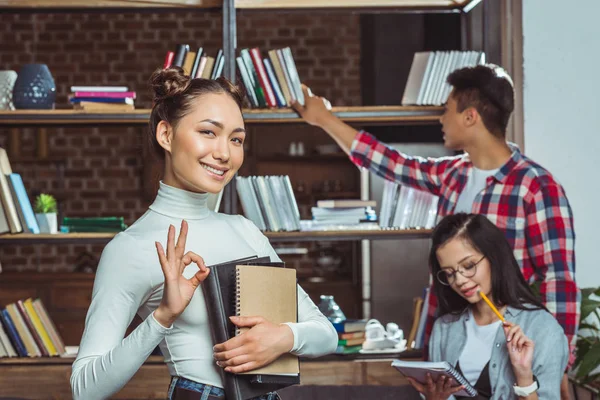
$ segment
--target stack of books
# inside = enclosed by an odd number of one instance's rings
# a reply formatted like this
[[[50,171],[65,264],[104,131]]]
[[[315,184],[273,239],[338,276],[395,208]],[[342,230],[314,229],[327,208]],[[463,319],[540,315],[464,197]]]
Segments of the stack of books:
[[[253,222],[260,229],[264,231],[296,231],[300,230],[300,215],[298,207],[290,180],[288,176],[252,176],[248,177],[236,177],[236,187],[238,194],[245,216]]]
[[[71,95],[69,95],[69,100],[74,109],[88,111],[104,111],[121,112],[134,110],[134,101],[136,97],[136,93],[131,91],[125,86],[71,86]]]
[[[451,86],[446,81],[449,74],[458,69],[466,67],[472,67],[481,64],[485,64],[485,53],[476,51],[432,51],[428,52],[419,52],[415,53],[402,99],[402,105],[441,105],[445,103],[451,90]]]
[[[124,221],[124,217],[87,217],[79,218],[65,217],[61,226],[61,232],[65,233],[86,232],[92,232],[105,233],[120,232],[128,228]]]
[[[67,354],[63,341],[40,299],[29,299],[23,301],[19,300],[15,303],[8,304],[4,309],[0,310],[0,357],[37,357],[60,356]]]
[[[202,47],[198,47],[197,50],[191,51],[189,44],[178,44],[175,51],[171,51],[167,52],[163,66],[163,68],[176,67],[181,67],[184,71],[185,75],[195,78],[212,79],[216,79],[222,75],[224,67],[224,58],[222,49],[220,49],[215,57],[209,56]]]
[[[376,221],[376,215],[373,207],[376,207],[376,201],[370,200],[347,199],[345,200],[321,200],[317,202],[317,207],[311,207],[314,224],[331,225],[354,225],[366,221]]]
[[[24,184],[20,174],[12,172],[12,168],[5,149],[0,147],[0,233],[31,233],[40,234],[40,229]]]
[[[354,354],[359,353],[362,348],[362,345],[365,340],[365,332],[367,320],[355,320],[347,319],[347,320],[331,322],[338,333],[338,344],[335,354]]]
[[[439,198],[427,192],[400,185],[397,183],[385,180],[380,213],[379,223],[382,228],[415,229],[421,228],[430,229],[435,226],[437,218],[437,208]]]

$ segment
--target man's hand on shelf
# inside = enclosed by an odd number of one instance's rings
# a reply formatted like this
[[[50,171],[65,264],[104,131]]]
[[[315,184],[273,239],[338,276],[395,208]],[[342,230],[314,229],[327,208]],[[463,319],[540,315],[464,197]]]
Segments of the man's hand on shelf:
[[[323,128],[327,120],[335,117],[331,112],[331,105],[329,101],[322,97],[313,95],[312,91],[306,85],[302,84],[302,88],[304,96],[305,102],[304,106],[296,101],[293,102],[291,106],[305,121],[311,125]]]

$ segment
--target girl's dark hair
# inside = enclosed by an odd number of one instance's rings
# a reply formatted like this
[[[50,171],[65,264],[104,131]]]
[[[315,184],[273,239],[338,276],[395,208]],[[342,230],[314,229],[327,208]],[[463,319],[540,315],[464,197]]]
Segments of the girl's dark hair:
[[[186,75],[181,67],[172,67],[165,69],[157,69],[152,75],[150,81],[153,93],[153,106],[149,122],[150,134],[149,139],[151,148],[160,158],[164,158],[164,150],[156,140],[156,127],[161,120],[167,121],[175,130],[180,120],[191,111],[194,100],[206,94],[227,94],[235,101],[241,112],[244,102],[244,95],[241,89],[222,76],[215,80],[199,78],[193,79]]]
[[[438,282],[436,277],[441,268],[437,256],[437,250],[452,239],[457,238],[465,240],[488,260],[491,270],[491,286],[493,301],[499,306],[509,306],[519,309],[542,309],[547,310],[538,298],[534,295],[524,278],[511,248],[502,231],[491,222],[484,215],[460,213],[444,217],[435,228],[432,235],[432,245],[429,258],[434,282],[434,292],[438,300],[440,315],[449,314],[461,314],[470,303],[448,286],[443,285]]]

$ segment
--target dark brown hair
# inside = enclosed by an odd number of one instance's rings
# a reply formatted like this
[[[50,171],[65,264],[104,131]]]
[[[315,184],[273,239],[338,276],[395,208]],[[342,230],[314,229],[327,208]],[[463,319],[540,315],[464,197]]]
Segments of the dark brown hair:
[[[488,260],[491,270],[491,287],[492,297],[495,303],[500,306],[510,306],[517,309],[542,309],[547,310],[537,297],[533,293],[525,280],[512,250],[503,232],[486,217],[480,214],[473,214],[459,213],[444,217],[435,228],[432,235],[432,246],[430,251],[429,260],[433,277],[436,277],[441,268],[437,255],[438,249],[452,239],[457,238],[464,240],[483,255]],[[434,292],[438,300],[439,308],[439,316],[446,314],[461,314],[470,303],[453,290],[450,286],[446,286],[434,281]]]
[[[184,74],[183,68],[171,67],[167,69],[158,69],[152,74],[150,82],[153,93],[153,106],[149,122],[150,134],[149,138],[150,146],[156,155],[164,160],[164,150],[156,139],[156,130],[158,123],[162,120],[168,122],[175,130],[180,120],[191,111],[194,100],[206,94],[227,94],[235,101],[241,112],[244,102],[244,95],[241,89],[222,76],[215,80],[199,78],[192,79]]]
[[[486,129],[494,135],[504,139],[509,119],[514,107],[514,91],[512,81],[504,69],[494,64],[488,64],[459,69],[453,72],[448,76],[447,81],[453,88],[452,96],[457,102],[457,111],[461,112],[470,107],[475,108],[479,114]]]

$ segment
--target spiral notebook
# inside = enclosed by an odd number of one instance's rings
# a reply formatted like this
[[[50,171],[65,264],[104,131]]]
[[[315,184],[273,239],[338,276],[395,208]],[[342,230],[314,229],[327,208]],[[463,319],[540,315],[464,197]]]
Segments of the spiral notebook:
[[[297,289],[296,270],[291,268],[280,268],[269,266],[251,265],[236,265],[236,282],[237,286],[236,295],[236,316],[255,316],[259,315],[276,324],[288,322],[297,322]],[[272,363],[264,367],[249,372],[249,374],[292,375],[299,375],[299,364],[298,357],[289,353],[282,356]],[[242,334],[249,328],[241,328],[236,330],[236,335]]]
[[[274,269],[286,269],[283,262],[272,263],[269,257],[260,257],[253,256],[242,259],[234,260],[210,266],[211,272],[202,285],[203,296],[206,303],[213,343],[222,343],[236,336],[236,327],[228,317],[237,314],[238,304],[238,278],[236,269],[237,265],[251,265],[268,266]],[[263,394],[281,389],[288,386],[301,383],[299,374],[294,375],[259,373],[255,370],[248,374],[232,374],[221,369],[227,400],[242,400],[254,398]],[[295,286],[291,297],[297,298],[297,290]],[[295,316],[297,314],[297,307],[294,303]],[[249,301],[246,297],[244,304]]]
[[[477,396],[477,390],[467,381],[465,377],[447,362],[406,361],[400,360],[394,360],[391,365],[405,376],[413,378],[422,384],[426,383],[426,374],[430,373],[434,381],[437,381],[438,377],[444,375],[447,377],[453,378],[459,385],[464,385],[465,389],[453,394],[457,396],[473,397]]]

